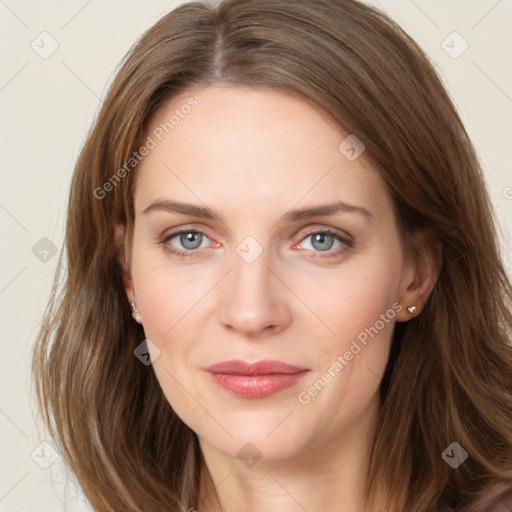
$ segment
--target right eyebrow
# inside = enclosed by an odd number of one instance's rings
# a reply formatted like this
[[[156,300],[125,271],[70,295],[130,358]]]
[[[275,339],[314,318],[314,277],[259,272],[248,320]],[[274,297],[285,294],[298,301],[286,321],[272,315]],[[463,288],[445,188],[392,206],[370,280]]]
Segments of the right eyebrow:
[[[186,215],[190,215],[223,222],[221,216],[217,211],[210,208],[196,205],[193,204],[167,200],[163,199],[159,199],[154,201],[141,212],[145,214],[151,211],[158,210],[180,213]]]

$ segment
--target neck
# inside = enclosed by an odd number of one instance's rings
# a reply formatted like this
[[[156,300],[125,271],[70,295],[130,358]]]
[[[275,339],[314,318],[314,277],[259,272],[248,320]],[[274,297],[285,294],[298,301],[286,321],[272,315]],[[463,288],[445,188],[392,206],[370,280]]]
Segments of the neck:
[[[233,512],[241,510],[252,512],[264,510],[268,512],[299,512],[317,510],[325,512],[373,512],[364,507],[364,489],[368,459],[367,455],[372,429],[376,414],[372,414],[364,424],[359,423],[350,430],[327,441],[323,439],[322,444],[308,447],[286,459],[261,459],[249,467],[242,460],[231,457],[219,451],[204,439],[199,439],[205,462],[201,472],[198,512]]]

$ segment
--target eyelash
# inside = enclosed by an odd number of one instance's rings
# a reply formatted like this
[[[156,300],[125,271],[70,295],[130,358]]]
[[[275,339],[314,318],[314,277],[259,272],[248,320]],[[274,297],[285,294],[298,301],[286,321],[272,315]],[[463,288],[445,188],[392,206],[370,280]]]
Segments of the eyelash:
[[[338,233],[328,229],[321,230],[314,230],[307,233],[305,235],[301,240],[302,241],[313,235],[320,234],[326,234],[341,242],[343,245],[334,250],[325,251],[325,255],[320,254],[324,251],[316,251],[312,254],[306,254],[306,257],[313,259],[318,258],[323,258],[327,259],[339,257],[347,250],[354,246],[354,241],[348,237],[344,237]],[[206,234],[201,231],[190,229],[182,229],[172,233],[167,236],[160,242],[164,247],[165,251],[174,255],[187,258],[195,256],[199,250],[196,249],[185,251],[173,248],[166,243],[173,238],[181,234],[188,234],[192,233],[197,234],[201,234],[207,237]]]

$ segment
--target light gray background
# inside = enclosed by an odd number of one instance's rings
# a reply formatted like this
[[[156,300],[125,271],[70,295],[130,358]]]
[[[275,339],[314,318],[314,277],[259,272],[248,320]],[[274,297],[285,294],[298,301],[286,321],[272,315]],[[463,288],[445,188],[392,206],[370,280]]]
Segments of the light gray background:
[[[29,364],[37,326],[47,300],[57,257],[51,254],[52,243],[59,250],[62,244],[66,197],[74,163],[87,131],[121,59],[134,41],[162,15],[183,1],[26,1],[0,0],[0,153],[1,157],[0,224],[2,246],[0,272],[0,313],[2,332],[2,350],[0,378],[0,512],[90,511],[67,474],[60,458],[51,464],[53,449],[40,443],[48,442],[39,421],[35,419]],[[482,161],[502,235],[502,248],[507,267],[511,261],[510,233],[512,224],[512,70],[510,65],[512,45],[512,0],[447,1],[415,0],[383,0],[369,2],[389,13],[422,46],[438,69],[460,113]],[[457,31],[470,46],[456,58],[465,43],[453,31]],[[49,56],[43,55],[57,42],[58,48]]]

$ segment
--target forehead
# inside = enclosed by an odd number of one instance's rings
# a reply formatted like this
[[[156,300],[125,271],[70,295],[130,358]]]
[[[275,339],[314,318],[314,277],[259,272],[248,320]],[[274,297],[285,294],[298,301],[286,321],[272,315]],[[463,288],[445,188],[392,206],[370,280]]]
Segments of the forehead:
[[[155,141],[154,147],[138,166],[135,200],[137,214],[151,201],[168,195],[175,199],[194,201],[202,200],[219,209],[231,207],[235,210],[258,211],[281,205],[280,213],[299,201],[304,203],[343,200],[371,205],[374,210],[389,208],[390,202],[383,179],[371,168],[363,153],[356,159],[348,159],[346,149],[355,140],[334,125],[316,109],[304,101],[275,90],[213,85],[205,88],[187,91],[171,99],[151,118],[146,135]]]

